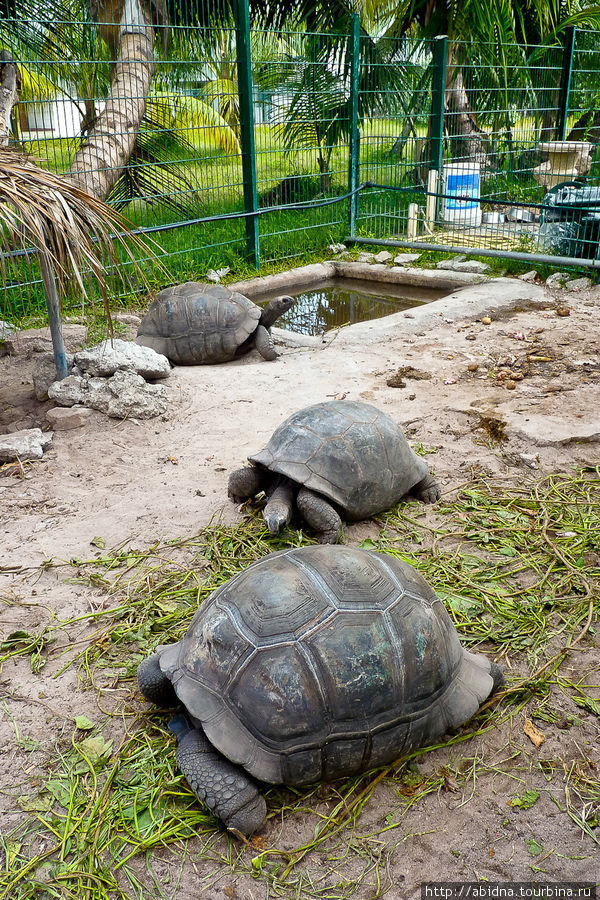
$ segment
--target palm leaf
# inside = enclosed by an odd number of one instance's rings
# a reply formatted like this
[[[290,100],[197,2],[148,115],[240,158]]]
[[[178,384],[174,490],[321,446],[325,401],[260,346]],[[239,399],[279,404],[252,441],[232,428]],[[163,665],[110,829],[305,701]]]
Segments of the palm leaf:
[[[52,266],[42,265],[42,278],[45,282],[53,268],[59,296],[63,298],[90,298],[90,288],[94,285],[100,291],[108,314],[109,306],[109,289],[129,289],[129,271],[133,268],[137,279],[147,286],[148,282],[144,269],[137,261],[140,256],[146,270],[150,260],[161,268],[154,251],[147,241],[132,233],[127,223],[117,212],[64,178],[37,166],[27,157],[12,148],[2,147],[0,152],[0,274],[6,289],[12,276],[18,282],[23,280],[23,264],[33,273],[37,253]],[[47,297],[53,292],[53,285],[45,283]]]

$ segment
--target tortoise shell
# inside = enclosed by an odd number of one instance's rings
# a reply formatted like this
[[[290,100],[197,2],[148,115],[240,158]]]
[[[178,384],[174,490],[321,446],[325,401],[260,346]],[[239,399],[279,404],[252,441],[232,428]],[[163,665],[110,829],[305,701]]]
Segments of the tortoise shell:
[[[187,282],[166,289],[158,293],[139,326],[136,341],[161,353],[174,363],[183,365],[206,364],[229,361],[241,353],[245,344],[257,328],[261,315],[261,309],[242,294],[233,291],[222,285],[211,285],[195,282]]]
[[[289,416],[275,431],[264,449],[248,458],[251,462],[282,475],[322,495],[337,504],[348,520],[361,520],[395,504],[428,473],[428,466],[410,447],[400,426],[388,416],[370,404],[358,401],[334,400],[303,408]]]
[[[159,648],[159,663],[191,717],[219,751],[262,781],[298,785],[349,775],[390,761],[412,748],[433,740],[469,719],[494,687],[490,661],[463,649],[450,618],[434,591],[411,566],[387,554],[345,547],[322,545],[279,551],[256,562],[213,592],[195,615],[184,638],[177,644]]]

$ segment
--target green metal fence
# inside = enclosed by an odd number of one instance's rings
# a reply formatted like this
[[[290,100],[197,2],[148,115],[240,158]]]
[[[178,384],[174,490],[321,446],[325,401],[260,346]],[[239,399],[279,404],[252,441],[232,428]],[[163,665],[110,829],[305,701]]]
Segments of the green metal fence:
[[[228,27],[156,28],[157,60],[135,148],[108,198],[162,247],[172,282],[204,277],[208,269],[255,267],[269,261],[294,260],[339,240],[458,251],[600,267],[600,38],[596,32],[568,30],[563,46],[478,45],[468,40],[372,39],[361,30],[356,16],[351,34],[276,31],[251,29],[245,4],[239,3],[235,22]],[[0,46],[8,47],[21,67],[23,98],[13,113],[13,140],[52,170],[65,173],[109,92],[115,61],[110,41],[100,40],[97,24],[81,19],[44,26],[31,22],[31,33],[53,38],[29,47],[23,24],[0,23]],[[0,303],[4,318],[21,318],[44,306],[43,295],[35,278],[18,270]],[[548,143],[568,138],[580,142],[574,154],[549,153]]]

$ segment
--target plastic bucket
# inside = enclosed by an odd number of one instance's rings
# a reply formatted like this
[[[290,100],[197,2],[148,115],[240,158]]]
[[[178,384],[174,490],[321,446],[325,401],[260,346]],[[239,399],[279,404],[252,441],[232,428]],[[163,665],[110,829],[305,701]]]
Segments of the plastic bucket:
[[[444,165],[442,173],[442,196],[441,215],[443,221],[456,224],[476,226],[481,225],[480,186],[480,170],[479,163],[471,162],[469,163],[452,163]]]

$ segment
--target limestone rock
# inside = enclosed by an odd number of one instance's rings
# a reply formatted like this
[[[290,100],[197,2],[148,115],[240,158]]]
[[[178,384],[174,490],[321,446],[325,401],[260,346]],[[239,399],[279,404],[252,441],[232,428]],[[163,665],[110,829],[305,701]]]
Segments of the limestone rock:
[[[168,359],[149,347],[139,345],[132,341],[125,341],[120,339],[104,340],[101,344],[76,353],[74,361],[76,366],[83,371],[93,376],[110,376],[121,370],[134,372],[146,379],[164,378],[170,375],[171,369]]]
[[[48,387],[55,382],[57,377],[55,360],[52,353],[45,353],[35,360],[32,373],[35,397],[39,401],[44,401],[48,399]],[[73,364],[73,356],[67,353],[67,366],[70,371]]]
[[[403,266],[407,266],[418,260],[422,255],[421,253],[402,253],[395,256],[393,260],[395,265]]]
[[[347,249],[346,245],[342,243],[336,243],[329,245],[327,249],[334,254],[339,254],[343,252]]]
[[[70,376],[51,385],[48,391],[49,397],[64,406],[82,405],[102,412],[111,417],[122,418],[132,417],[142,419],[152,418],[165,412],[168,407],[168,395],[165,386],[148,384],[141,376],[132,372],[118,371],[110,378],[91,377],[87,374],[83,376]]]
[[[448,260],[443,260],[437,263],[436,268],[444,270],[448,270],[478,274],[483,274],[489,271],[490,266],[482,262],[475,260],[468,260],[458,257]]]
[[[519,280],[523,281],[527,283],[534,283],[537,277],[537,273],[535,270],[531,270],[518,276]]]
[[[375,262],[380,264],[388,262],[392,260],[392,254],[387,251],[382,251],[377,254],[374,257]]]
[[[21,355],[28,356],[35,352],[52,352],[52,341],[49,326],[44,328],[21,330],[8,337],[4,342],[5,348],[9,355]],[[67,351],[73,352],[81,348],[86,342],[88,330],[86,326],[74,324],[62,324],[62,330],[63,340]]]
[[[46,414],[46,419],[55,431],[68,430],[84,426],[92,414],[90,408],[76,406],[70,407],[57,407],[49,410]]]
[[[15,333],[16,327],[0,319],[0,357],[7,355],[8,351],[5,343],[6,339]]]
[[[53,432],[43,432],[38,428],[34,428],[15,432],[9,435],[0,435],[0,462],[6,462],[18,459],[23,460],[40,459],[52,440]]]
[[[545,282],[546,286],[553,287],[564,288],[565,284],[569,279],[569,274],[562,272],[556,272],[548,276]]]
[[[136,327],[140,325],[142,320],[139,316],[132,314],[112,314],[112,321],[120,324],[134,326]]]
[[[592,287],[592,283],[590,278],[586,277],[575,279],[569,281],[565,284],[565,288],[567,291],[576,292],[587,291]]]

